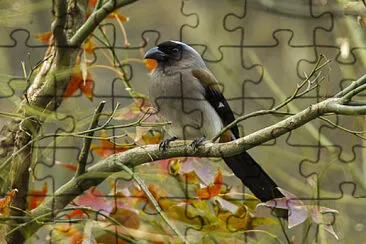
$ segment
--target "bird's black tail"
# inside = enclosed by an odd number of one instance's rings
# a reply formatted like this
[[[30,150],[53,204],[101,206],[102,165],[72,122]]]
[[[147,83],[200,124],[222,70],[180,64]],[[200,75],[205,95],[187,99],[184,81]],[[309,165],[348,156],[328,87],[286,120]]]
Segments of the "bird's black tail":
[[[244,152],[235,156],[223,158],[226,164],[230,167],[233,172],[242,182],[245,186],[249,188],[254,195],[263,202],[271,200],[275,198],[281,198],[285,196],[277,189],[277,185],[255,160],[246,152]],[[279,217],[287,218],[287,210],[282,210],[275,211]]]

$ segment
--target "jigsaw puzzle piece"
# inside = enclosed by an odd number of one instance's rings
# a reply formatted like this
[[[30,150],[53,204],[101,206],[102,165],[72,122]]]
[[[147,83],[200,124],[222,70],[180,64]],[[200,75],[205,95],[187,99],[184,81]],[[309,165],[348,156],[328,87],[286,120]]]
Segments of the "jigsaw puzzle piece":
[[[182,13],[188,16],[194,15],[196,18],[196,25],[183,25],[181,29],[182,41],[198,49],[199,52],[205,61],[218,62],[223,59],[222,47],[236,47],[240,46],[242,35],[242,28],[229,28],[226,24],[227,17],[231,15],[237,16],[238,15],[243,15],[243,11],[245,6],[245,2],[236,0],[229,3],[225,3],[217,0],[213,1],[205,0],[207,1],[200,1],[191,0],[182,2]],[[202,35],[206,35],[203,41]]]

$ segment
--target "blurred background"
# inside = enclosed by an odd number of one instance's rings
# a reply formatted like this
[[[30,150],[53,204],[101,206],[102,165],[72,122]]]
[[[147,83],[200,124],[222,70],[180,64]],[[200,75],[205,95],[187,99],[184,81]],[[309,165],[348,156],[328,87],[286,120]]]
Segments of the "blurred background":
[[[320,76],[324,78],[319,88],[292,102],[286,108],[290,112],[295,113],[331,96],[365,73],[366,55],[365,31],[366,15],[366,6],[358,5],[362,1],[308,0],[246,0],[186,0],[142,0],[121,9],[118,13],[129,18],[122,21],[123,27],[113,19],[106,19],[103,27],[123,64],[135,91],[144,94],[148,91],[148,70],[142,59],[143,52],[165,40],[179,40],[193,46],[201,55],[224,88],[224,93],[237,117],[258,110],[271,108],[290,96],[311,71],[321,53],[333,61],[322,70]],[[340,243],[353,242],[365,243],[366,166],[365,141],[320,120],[314,121],[286,135],[250,150],[251,154],[270,174],[280,187],[294,194],[303,200],[305,204],[316,204],[338,210],[339,214],[335,217],[334,228],[340,239]],[[3,60],[0,65],[0,111],[14,112],[27,86],[24,77],[23,61],[27,70],[43,58],[48,44],[39,40],[39,34],[49,32],[52,19],[52,1],[1,0],[0,5],[0,54]],[[64,101],[53,119],[44,126],[42,133],[58,133],[86,127],[96,105],[104,99],[110,112],[118,102],[123,106],[131,104],[132,100],[122,81],[114,71],[102,67],[110,62],[102,52],[108,52],[94,39],[94,51],[86,56],[90,63],[89,72],[94,85],[93,96],[89,98],[79,90]],[[39,189],[47,182],[49,194],[53,192],[73,175],[69,170],[58,166],[57,162],[72,164],[76,162],[81,143],[78,138],[64,138],[56,140],[50,138],[35,145],[36,151],[32,188]],[[243,136],[281,120],[281,117],[267,115],[249,119],[239,124]],[[328,116],[331,121],[349,129],[359,131],[365,130],[365,117]],[[328,233],[319,234],[316,227],[312,225],[307,242],[328,239],[329,243],[336,243],[335,238]],[[294,235],[297,244],[306,230],[299,226],[288,231],[290,236]],[[101,160],[99,155],[91,153],[90,164]],[[281,228],[264,226],[280,236]],[[257,241],[272,240],[258,235]],[[8,121],[4,118],[0,119],[0,128]],[[113,134],[125,133],[124,129]]]

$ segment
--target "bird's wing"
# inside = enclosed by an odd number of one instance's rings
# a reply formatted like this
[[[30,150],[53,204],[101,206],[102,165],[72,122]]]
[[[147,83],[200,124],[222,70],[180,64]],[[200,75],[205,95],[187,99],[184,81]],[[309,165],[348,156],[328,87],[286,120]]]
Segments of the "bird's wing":
[[[228,125],[235,120],[234,115],[227,101],[222,93],[222,87],[217,81],[214,75],[210,71],[205,69],[200,68],[198,69],[193,69],[192,72],[193,76],[199,80],[205,90],[205,97],[218,114],[222,121],[224,126]],[[235,125],[228,131],[221,136],[220,142],[225,142],[230,141],[236,138],[239,138],[239,131],[237,125]]]

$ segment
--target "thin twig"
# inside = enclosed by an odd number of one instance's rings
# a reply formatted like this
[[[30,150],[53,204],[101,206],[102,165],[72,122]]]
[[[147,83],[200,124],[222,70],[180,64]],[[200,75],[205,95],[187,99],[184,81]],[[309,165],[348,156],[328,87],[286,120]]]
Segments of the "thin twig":
[[[77,169],[74,177],[77,177],[83,174],[85,171],[86,164],[89,152],[92,139],[90,138],[84,138],[84,142],[79,156]],[[100,114],[102,111],[106,103],[105,101],[101,101],[98,106],[94,112],[91,123],[90,122],[89,132],[85,135],[91,138],[94,134],[93,128],[94,130],[97,125],[98,125]]]

